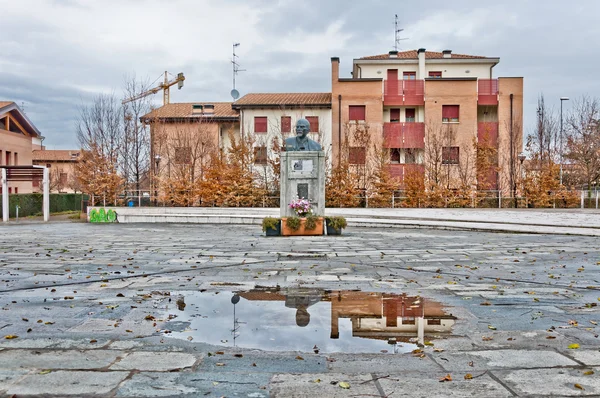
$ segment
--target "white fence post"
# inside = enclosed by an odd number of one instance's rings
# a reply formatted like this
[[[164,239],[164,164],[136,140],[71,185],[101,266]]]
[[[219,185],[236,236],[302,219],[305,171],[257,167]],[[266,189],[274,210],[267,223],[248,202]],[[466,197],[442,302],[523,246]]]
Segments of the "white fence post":
[[[582,190],[581,193],[581,209],[584,209],[584,203],[585,191]]]
[[[49,221],[50,209],[50,198],[49,200],[50,189],[49,172],[48,168],[44,167],[43,170],[43,216],[45,222]]]
[[[2,204],[3,218],[3,222],[9,222],[9,197],[8,186],[7,169],[2,167]]]

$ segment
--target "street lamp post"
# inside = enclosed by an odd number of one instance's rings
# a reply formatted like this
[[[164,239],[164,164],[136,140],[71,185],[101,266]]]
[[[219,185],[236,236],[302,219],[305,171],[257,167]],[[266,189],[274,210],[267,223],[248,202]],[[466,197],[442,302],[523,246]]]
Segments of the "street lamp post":
[[[570,99],[567,97],[560,97],[560,102],[561,106],[560,111],[560,185],[564,184],[563,183],[563,101],[567,101]]]
[[[155,189],[154,192],[154,204],[155,208],[157,206],[158,186],[157,178],[158,176],[159,166],[161,158],[160,155],[157,154],[154,159],[155,163],[155,171],[154,175],[155,179],[154,184]]]
[[[523,194],[524,182],[523,163],[526,158],[526,156],[522,153],[520,153],[518,157],[518,159],[520,162],[520,167],[521,187],[521,191],[520,193],[522,198]]]

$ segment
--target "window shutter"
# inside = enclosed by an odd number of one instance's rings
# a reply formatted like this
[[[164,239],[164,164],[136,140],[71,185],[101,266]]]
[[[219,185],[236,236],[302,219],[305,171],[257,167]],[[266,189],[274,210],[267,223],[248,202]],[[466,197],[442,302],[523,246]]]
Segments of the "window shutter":
[[[363,105],[350,105],[349,108],[349,120],[354,121],[365,120],[366,112],[366,107]]]
[[[254,132],[257,133],[266,133],[267,131],[267,117],[261,117],[258,116],[254,117]]]
[[[257,164],[266,164],[267,162],[267,151],[266,146],[261,146],[257,147],[254,147],[254,163]]]
[[[458,121],[459,117],[459,105],[443,105],[442,108],[442,117],[443,121]]]
[[[414,122],[415,120],[415,113],[416,113],[414,108],[408,108],[406,109],[405,110],[405,116],[406,122]]]
[[[284,133],[290,133],[291,131],[291,117],[289,116],[282,116],[281,119],[281,132]]]
[[[349,150],[349,163],[352,164],[365,164],[366,156],[366,152],[364,147],[350,147]]]
[[[306,120],[308,120],[310,124],[310,132],[313,133],[318,133],[319,131],[319,120],[318,116],[308,116],[307,115]]]
[[[399,122],[400,120],[400,109],[395,108],[390,110],[390,121],[393,122]]]

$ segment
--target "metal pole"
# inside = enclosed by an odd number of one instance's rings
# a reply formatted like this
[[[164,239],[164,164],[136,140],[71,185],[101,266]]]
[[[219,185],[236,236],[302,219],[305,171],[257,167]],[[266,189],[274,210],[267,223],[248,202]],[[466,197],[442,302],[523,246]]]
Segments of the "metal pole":
[[[8,187],[7,170],[6,168],[2,168],[2,204],[3,218],[3,222],[8,222],[9,218],[9,198]]]
[[[43,212],[44,222],[49,222],[50,204],[49,197],[50,187],[49,176],[49,172],[48,168],[44,167],[43,172]]]
[[[581,209],[584,209],[584,202],[585,192],[583,189],[581,192]]]
[[[19,213],[19,205],[16,205],[16,220],[18,223]]]
[[[563,100],[561,97],[560,103],[561,107],[560,108],[560,185],[564,184],[563,183]]]

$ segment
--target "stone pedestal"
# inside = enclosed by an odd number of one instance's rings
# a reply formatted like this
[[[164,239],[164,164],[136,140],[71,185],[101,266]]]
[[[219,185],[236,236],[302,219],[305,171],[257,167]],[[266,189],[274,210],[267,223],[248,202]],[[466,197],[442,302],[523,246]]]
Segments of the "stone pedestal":
[[[310,200],[314,215],[324,216],[325,202],[325,155],[323,151],[292,151],[281,153],[280,206],[280,211],[281,217],[287,217],[295,215],[294,211],[289,208],[289,203],[297,197]]]

